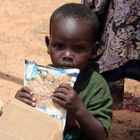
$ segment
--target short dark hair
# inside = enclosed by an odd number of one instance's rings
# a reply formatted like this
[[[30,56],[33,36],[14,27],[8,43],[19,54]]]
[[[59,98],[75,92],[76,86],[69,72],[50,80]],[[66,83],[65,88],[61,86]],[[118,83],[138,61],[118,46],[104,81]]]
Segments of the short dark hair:
[[[57,16],[60,16],[65,18],[66,17],[70,17],[78,19],[84,19],[91,20],[91,27],[93,32],[93,36],[96,37],[98,32],[99,26],[99,22],[98,18],[95,13],[90,10],[90,9],[85,6],[81,4],[75,3],[67,3],[69,4],[65,4],[56,9],[52,14],[50,20],[50,35],[51,33],[51,26],[54,20]]]

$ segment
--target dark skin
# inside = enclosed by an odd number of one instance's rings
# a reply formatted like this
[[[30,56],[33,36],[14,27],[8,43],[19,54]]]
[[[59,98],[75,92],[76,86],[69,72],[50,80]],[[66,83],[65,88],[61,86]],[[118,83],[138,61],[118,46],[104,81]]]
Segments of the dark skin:
[[[96,43],[93,43],[93,34],[92,36],[90,21],[86,19],[85,19],[64,18],[59,16],[54,19],[51,28],[50,40],[47,36],[46,40],[48,48],[48,54],[50,54],[51,59],[54,66],[58,68],[64,68],[62,69],[72,68],[76,68],[80,69],[80,75],[84,70],[85,66],[87,65],[88,61],[93,55],[95,53],[95,49]],[[106,140],[106,133],[102,125],[95,117],[90,114],[83,104],[75,90],[69,85],[65,83],[59,85],[59,87],[55,89],[53,94],[52,97],[53,101],[57,103],[64,108],[76,118],[79,123],[81,128],[82,128],[83,132],[89,139],[93,140]],[[20,100],[32,106],[35,106],[36,100],[31,93],[30,95],[31,91],[28,87],[24,87],[17,92],[15,97]]]

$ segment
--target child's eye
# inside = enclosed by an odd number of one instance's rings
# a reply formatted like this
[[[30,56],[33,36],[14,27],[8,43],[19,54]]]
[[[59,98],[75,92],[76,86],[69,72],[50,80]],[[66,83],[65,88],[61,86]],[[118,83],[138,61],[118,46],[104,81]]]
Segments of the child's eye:
[[[64,48],[63,44],[54,44],[53,47],[58,50],[62,50]]]
[[[86,47],[82,46],[79,45],[75,47],[75,51],[80,52],[80,51],[84,51],[86,49],[84,48]]]

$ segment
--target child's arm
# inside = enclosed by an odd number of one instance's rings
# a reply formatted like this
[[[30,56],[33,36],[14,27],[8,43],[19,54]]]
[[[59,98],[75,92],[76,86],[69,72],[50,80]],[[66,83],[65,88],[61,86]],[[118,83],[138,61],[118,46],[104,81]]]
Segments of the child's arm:
[[[36,98],[33,97],[33,94],[30,93],[32,93],[30,89],[28,87],[24,87],[19,90],[17,92],[15,96],[15,98],[21,101],[34,107],[35,107],[36,103]]]
[[[79,123],[84,133],[89,139],[100,140],[106,140],[106,135],[107,135],[101,123],[94,117],[90,114],[90,113],[84,106],[74,89],[72,88],[67,84],[61,84],[54,92],[53,97],[53,101],[56,102],[63,107],[75,117]]]

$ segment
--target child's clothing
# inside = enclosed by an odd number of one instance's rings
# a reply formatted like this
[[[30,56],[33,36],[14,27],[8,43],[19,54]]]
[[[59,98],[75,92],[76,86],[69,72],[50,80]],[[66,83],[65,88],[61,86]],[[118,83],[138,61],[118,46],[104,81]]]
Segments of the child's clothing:
[[[112,99],[111,97],[109,88],[106,82],[101,75],[94,71],[86,71],[82,77],[78,78],[75,84],[74,88],[78,94],[81,100],[84,104],[85,106],[92,115],[101,122],[107,133],[108,133],[111,125],[112,115],[112,108],[111,110],[112,103]],[[66,127],[64,135],[64,139],[67,140],[80,140],[87,139],[81,131],[80,127],[78,123],[73,117],[68,114],[67,119]]]

